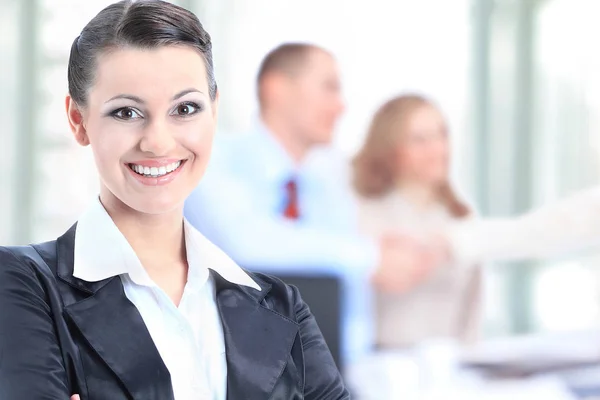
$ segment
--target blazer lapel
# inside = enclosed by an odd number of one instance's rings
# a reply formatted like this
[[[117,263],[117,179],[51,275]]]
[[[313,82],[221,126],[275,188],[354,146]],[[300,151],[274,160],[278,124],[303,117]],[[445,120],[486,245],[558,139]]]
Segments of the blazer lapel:
[[[59,277],[70,285],[88,294],[83,300],[78,296],[65,297],[65,312],[77,327],[90,345],[115,374],[125,387],[133,399],[139,400],[156,399],[173,400],[173,393],[170,376],[137,308],[126,298],[120,277],[114,277],[98,282],[89,283],[73,277],[73,261],[74,227],[58,240],[58,261],[57,270]]]
[[[226,350],[227,364],[227,399],[267,399],[274,388],[288,361],[292,347],[299,330],[298,324],[262,306],[260,302],[269,291],[271,287],[258,280],[262,288],[261,292],[229,283],[216,273],[211,271],[216,283],[217,293],[217,302],[223,326]]]

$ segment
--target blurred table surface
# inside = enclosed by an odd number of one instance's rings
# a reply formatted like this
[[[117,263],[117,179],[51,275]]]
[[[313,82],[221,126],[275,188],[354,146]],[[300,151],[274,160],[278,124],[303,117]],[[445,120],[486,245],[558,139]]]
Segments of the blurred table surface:
[[[450,341],[442,340],[425,342],[410,350],[376,352],[349,366],[345,372],[346,380],[352,391],[353,399],[362,400],[398,399],[403,400],[585,400],[600,400],[600,331],[589,331],[514,337],[484,341],[474,347],[461,347]],[[490,374],[490,367],[507,365],[514,367],[523,367],[529,374],[497,377]],[[532,373],[532,365],[539,369],[539,373]],[[472,368],[473,363],[484,368]]]

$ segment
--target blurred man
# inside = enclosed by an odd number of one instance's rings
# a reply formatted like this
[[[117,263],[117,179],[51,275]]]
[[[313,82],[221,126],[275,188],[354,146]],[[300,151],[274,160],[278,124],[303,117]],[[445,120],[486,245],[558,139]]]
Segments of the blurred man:
[[[345,362],[352,362],[371,347],[368,289],[371,272],[377,267],[381,267],[378,271],[401,286],[408,275],[393,275],[394,267],[401,263],[411,264],[392,237],[377,244],[357,235],[356,216],[352,194],[349,189],[345,161],[329,149],[317,155],[313,150],[330,144],[336,122],[343,111],[338,68],[335,59],[324,49],[308,44],[284,44],[267,55],[261,64],[257,83],[261,118],[249,134],[219,139],[215,146],[213,157],[203,182],[186,202],[186,218],[243,267],[275,274],[281,272],[312,275],[325,273],[334,274],[342,279],[344,286],[342,355]]]

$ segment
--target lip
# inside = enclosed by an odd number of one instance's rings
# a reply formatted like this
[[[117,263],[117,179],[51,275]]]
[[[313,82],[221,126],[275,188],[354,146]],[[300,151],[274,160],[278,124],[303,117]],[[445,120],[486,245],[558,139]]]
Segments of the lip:
[[[124,167],[135,180],[146,186],[160,186],[169,184],[178,176],[185,167],[187,163],[187,159],[165,159],[163,160],[145,160],[127,163],[124,163]],[[181,160],[181,165],[175,170],[163,176],[157,177],[153,177],[143,176],[130,169],[129,164],[137,164],[146,167],[161,167]]]

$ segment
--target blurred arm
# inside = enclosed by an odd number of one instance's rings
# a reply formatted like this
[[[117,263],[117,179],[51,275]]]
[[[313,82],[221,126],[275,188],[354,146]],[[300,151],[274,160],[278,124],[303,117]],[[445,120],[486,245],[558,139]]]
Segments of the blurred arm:
[[[565,199],[532,211],[521,216],[513,218],[497,218],[468,221],[456,224],[448,232],[447,236],[450,242],[451,251],[455,258],[472,262],[489,261],[504,261],[520,259],[545,258],[600,245],[600,188],[596,187],[578,193]]]

